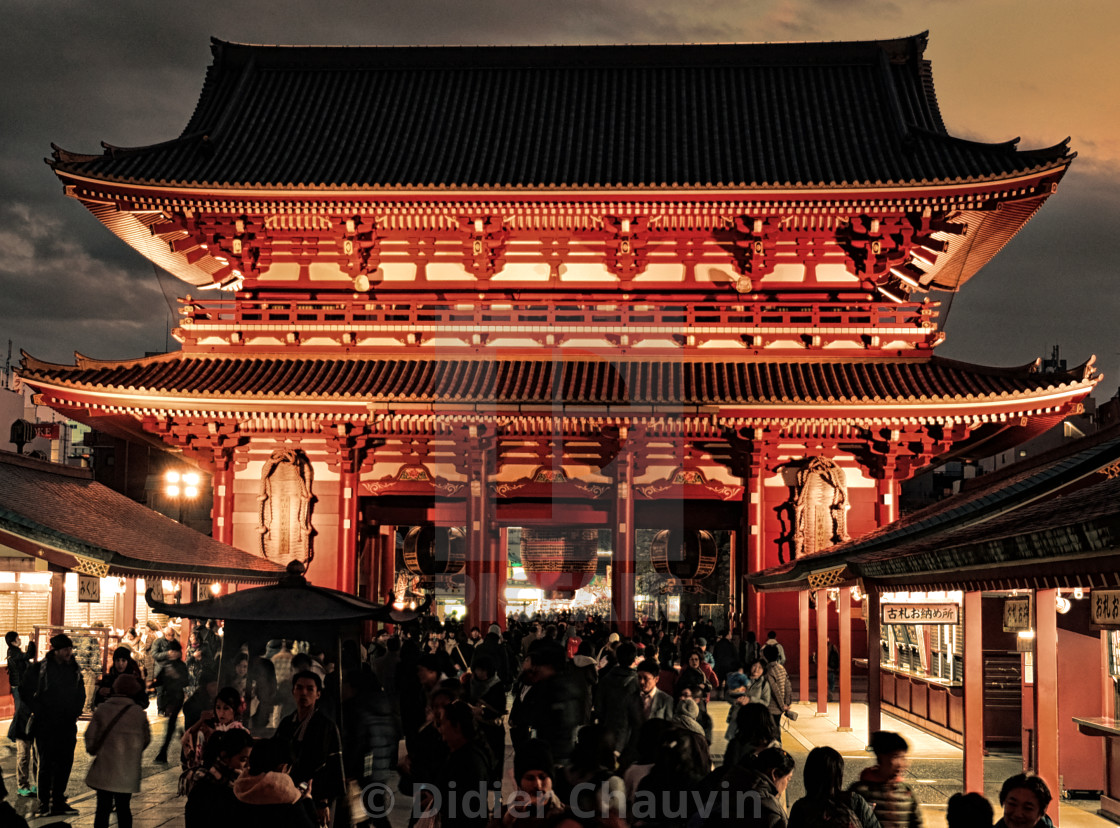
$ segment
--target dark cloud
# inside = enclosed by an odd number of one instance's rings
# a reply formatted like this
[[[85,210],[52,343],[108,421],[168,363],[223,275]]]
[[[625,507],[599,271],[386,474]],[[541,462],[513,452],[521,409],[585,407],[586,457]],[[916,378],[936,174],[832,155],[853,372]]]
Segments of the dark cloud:
[[[1071,365],[1079,364],[1094,354],[1105,376],[1098,398],[1110,397],[1120,384],[1120,347],[1115,320],[1120,317],[1120,293],[1115,289],[1118,272],[1114,251],[1115,224],[1120,213],[1120,171],[1113,166],[1075,162],[1058,191],[1028,225],[955,298],[946,325],[947,341],[938,353],[960,359],[1006,365],[1023,364],[1041,356],[1048,356],[1055,344]]]

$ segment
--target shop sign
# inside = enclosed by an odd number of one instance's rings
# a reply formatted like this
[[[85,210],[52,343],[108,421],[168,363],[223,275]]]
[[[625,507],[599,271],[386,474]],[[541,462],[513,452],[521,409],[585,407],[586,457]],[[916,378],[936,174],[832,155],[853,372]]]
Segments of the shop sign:
[[[667,597],[667,620],[671,623],[679,623],[680,619],[680,595],[672,595]]]
[[[887,624],[957,625],[960,620],[960,607],[955,603],[904,603],[893,602],[881,604],[881,622]]]
[[[1091,624],[1101,627],[1116,629],[1120,629],[1120,590],[1093,590],[1090,594]]]
[[[1030,596],[1016,597],[1006,599],[1004,603],[1003,628],[1004,632],[1018,632],[1031,630]]]
[[[82,574],[78,574],[78,601],[84,603],[100,603],[100,588],[101,580],[99,577],[86,575]]]

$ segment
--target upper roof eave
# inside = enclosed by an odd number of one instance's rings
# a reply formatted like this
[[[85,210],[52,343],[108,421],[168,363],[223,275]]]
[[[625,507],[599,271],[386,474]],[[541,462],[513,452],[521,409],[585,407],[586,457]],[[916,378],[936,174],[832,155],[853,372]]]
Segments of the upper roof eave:
[[[825,194],[849,195],[863,191],[880,193],[891,190],[906,191],[935,188],[953,189],[984,186],[1042,176],[1065,170],[1077,155],[1072,154],[1018,170],[986,176],[972,176],[942,179],[896,181],[816,182],[742,182],[731,184],[702,184],[656,183],[491,185],[485,184],[282,184],[275,183],[148,180],[124,177],[91,175],[80,169],[80,165],[48,162],[60,178],[153,190],[167,190],[243,197],[247,194],[295,196],[306,195],[343,194],[348,196],[445,194],[495,196],[546,194],[610,196],[615,199],[624,194],[693,197],[703,194],[728,194],[771,195],[779,193],[820,195]],[[88,156],[94,161],[100,156]]]

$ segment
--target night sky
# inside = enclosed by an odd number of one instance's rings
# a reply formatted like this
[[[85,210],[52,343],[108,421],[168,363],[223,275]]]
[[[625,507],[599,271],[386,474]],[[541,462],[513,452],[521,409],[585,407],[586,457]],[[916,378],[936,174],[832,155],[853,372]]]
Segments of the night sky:
[[[1024,365],[1060,344],[1062,357],[1075,366],[1095,354],[1105,377],[1096,395],[1101,402],[1120,386],[1118,255],[1109,248],[1120,231],[1120,4],[1101,0],[751,0],[737,2],[637,0],[527,2],[456,0],[392,2],[151,2],[6,0],[0,18],[6,34],[0,54],[0,194],[0,348],[9,340],[38,358],[70,364],[74,351],[102,359],[132,358],[164,349],[173,298],[188,288],[119,241],[77,203],[63,196],[59,182],[43,162],[52,142],[75,152],[100,153],[100,142],[134,147],[177,137],[192,112],[210,59],[209,38],[254,43],[353,45],[654,43],[878,39],[911,35],[928,29],[937,93],[948,129],[956,136],[988,142],[1021,137],[1020,148],[1050,146],[1069,136],[1078,155],[1057,193],[1015,239],[954,298],[940,355],[991,365]]]

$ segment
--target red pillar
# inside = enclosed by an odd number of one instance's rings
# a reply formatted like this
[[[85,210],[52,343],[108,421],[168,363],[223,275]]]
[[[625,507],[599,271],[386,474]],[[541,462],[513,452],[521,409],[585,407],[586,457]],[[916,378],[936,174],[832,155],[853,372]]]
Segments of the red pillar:
[[[499,588],[499,616],[495,621],[504,632],[507,628],[506,585],[508,581],[509,564],[508,545],[508,528],[504,527],[499,529],[498,542]],[[484,637],[487,630],[482,630]]]
[[[484,628],[495,621],[499,613],[496,582],[494,545],[492,536],[495,531],[492,500],[489,494],[489,482],[493,468],[492,441],[481,426],[470,426],[469,435],[476,447],[471,454],[467,508],[468,529],[465,567],[466,577],[466,603],[468,626],[477,625]]]
[[[964,668],[964,720],[963,725],[964,791],[984,793],[983,753],[984,749],[983,722],[983,651],[981,609],[982,605],[981,591],[964,592],[963,656]]]
[[[870,585],[865,600],[865,622],[868,638],[868,735],[881,729],[881,690],[880,657],[881,653],[880,640],[881,635],[880,596],[878,589]]]
[[[346,455],[356,450],[351,450],[342,454],[339,487],[339,507],[338,552],[336,560],[336,583],[341,591],[356,594],[357,590],[356,575],[356,561],[358,530],[358,504],[357,491],[360,462]]]
[[[1101,668],[1101,695],[1102,703],[1100,715],[1106,718],[1115,718],[1116,713],[1115,706],[1115,688],[1113,680],[1108,670]],[[1100,632],[1101,650],[1101,665],[1109,665],[1109,632],[1105,630]],[[1107,740],[1100,740],[1107,744]]]
[[[622,638],[631,637],[634,631],[635,609],[635,540],[633,487],[633,455],[630,447],[625,447],[619,453],[615,461],[615,518],[612,529],[612,564],[611,585],[612,607],[612,625]]]
[[[840,659],[839,682],[839,731],[851,731],[851,660],[852,656],[851,641],[851,593],[849,588],[841,587],[839,591],[838,604],[839,626],[839,655]]]
[[[817,713],[823,715],[827,713],[827,651],[828,629],[828,597],[826,589],[818,589],[816,593],[817,661]]]
[[[50,592],[48,607],[48,623],[54,627],[61,627],[65,625],[65,580],[67,569],[53,565],[47,565],[51,573]]]
[[[801,703],[808,704],[810,700],[809,684],[810,646],[809,617],[810,603],[810,591],[806,589],[798,592],[799,606],[799,665],[798,698]]]
[[[1058,694],[1056,589],[1037,590],[1035,605],[1035,672],[1037,735],[1037,772],[1056,794],[1060,790],[1058,760]],[[1058,825],[1058,807],[1047,815]]]
[[[123,596],[124,622],[123,629],[127,629],[133,626],[136,619],[137,586],[135,577],[128,577],[126,581],[125,591]]]
[[[380,602],[387,601],[392,602],[396,581],[396,528],[391,526],[379,526],[375,544],[372,551],[376,562],[377,583],[374,599]],[[386,624],[385,629],[391,633],[395,625]]]
[[[764,492],[763,477],[765,473],[764,462],[757,456],[747,481],[747,487],[744,493],[744,519],[742,529],[745,535],[749,572],[753,573],[760,572],[765,569],[765,551]],[[747,600],[748,626],[755,631],[761,641],[765,640],[764,628],[765,604],[764,595],[751,586],[748,590]]]
[[[730,534],[729,557],[729,572],[731,573],[729,587],[728,627],[741,641],[746,629],[743,620],[741,601],[743,586],[743,573],[739,572],[742,558],[737,547],[738,541],[736,530],[731,530]]]
[[[492,522],[485,533],[486,543],[486,554],[480,586],[482,615],[471,622],[470,626],[477,624],[483,632],[493,623],[500,623],[505,615],[504,589],[506,570],[502,557],[505,548],[502,542],[501,532],[492,524],[493,507],[487,509]]]
[[[183,657],[186,658],[186,651],[193,624],[192,620],[184,617],[180,621],[179,640],[183,650]],[[195,582],[186,582],[182,587],[183,594],[181,599],[183,603],[192,603],[196,601],[200,594],[199,585]]]
[[[231,462],[220,456],[216,456],[216,469],[213,475],[213,483],[214,489],[212,519],[212,536],[221,542],[232,545],[233,537],[234,470]]]

